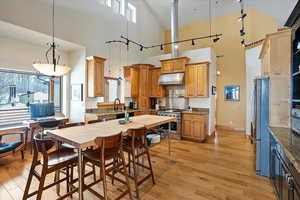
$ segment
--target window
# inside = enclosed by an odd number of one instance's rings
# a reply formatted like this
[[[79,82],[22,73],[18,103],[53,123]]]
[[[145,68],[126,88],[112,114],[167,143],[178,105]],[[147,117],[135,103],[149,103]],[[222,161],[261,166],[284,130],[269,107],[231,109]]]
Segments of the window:
[[[47,76],[25,73],[5,71],[0,71],[0,110],[9,110],[21,108],[27,108],[30,103],[44,103],[50,101],[50,94],[52,85],[50,83],[51,78]],[[61,79],[57,78],[52,80],[54,97],[53,98],[56,108],[61,108]]]
[[[119,14],[124,15],[124,0],[113,0],[113,8],[114,12]]]
[[[103,100],[100,102],[113,103],[116,98],[120,98],[120,81],[118,79],[112,78],[105,78],[105,96]]]
[[[134,23],[136,23],[136,7],[134,6],[130,3],[128,3],[127,10],[127,17],[128,21],[130,21]]]
[[[106,2],[105,1],[106,6],[111,7],[112,7],[112,2],[111,1],[113,0],[105,0]]]

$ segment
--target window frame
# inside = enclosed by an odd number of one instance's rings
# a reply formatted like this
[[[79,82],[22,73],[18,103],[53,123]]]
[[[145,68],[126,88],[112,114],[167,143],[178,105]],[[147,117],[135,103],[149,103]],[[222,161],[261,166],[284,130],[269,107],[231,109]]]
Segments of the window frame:
[[[120,100],[121,96],[121,83],[119,79],[118,78],[110,77],[104,77],[105,84],[104,88],[105,87],[104,97],[103,98],[103,102],[100,103],[112,103],[114,102],[110,102],[109,99],[109,90],[107,95],[107,91],[106,89],[107,85],[106,85],[108,80],[116,80],[117,82],[118,87],[117,90],[117,98],[119,98]]]
[[[127,20],[131,22],[136,24],[137,22],[137,10],[136,5],[135,7],[132,3],[128,2],[127,3],[127,8],[126,10]],[[133,13],[129,16],[129,12]]]
[[[27,75],[40,76],[41,76],[52,77],[50,76],[44,75],[33,71],[29,71],[15,70],[6,69],[4,68],[0,68],[0,74],[1,72],[6,73],[23,74]],[[62,110],[62,106],[63,100],[62,102],[63,88],[63,81],[62,77],[57,77],[55,78],[59,78],[60,83],[59,90],[59,95],[60,93],[59,100],[59,106],[55,106],[56,111],[58,108],[60,112]],[[26,105],[24,108],[20,108],[14,107],[7,109],[2,109],[3,110],[11,110],[28,109],[28,108]],[[48,92],[48,101],[51,101],[51,85],[49,85]],[[1,112],[1,109],[0,110]]]

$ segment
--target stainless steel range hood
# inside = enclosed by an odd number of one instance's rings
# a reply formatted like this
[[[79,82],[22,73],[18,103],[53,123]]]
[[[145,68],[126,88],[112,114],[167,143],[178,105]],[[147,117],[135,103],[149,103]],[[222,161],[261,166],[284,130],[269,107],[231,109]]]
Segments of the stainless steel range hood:
[[[173,73],[169,74],[164,74],[160,75],[160,77],[158,81],[159,84],[162,85],[180,85],[184,83],[184,73]]]

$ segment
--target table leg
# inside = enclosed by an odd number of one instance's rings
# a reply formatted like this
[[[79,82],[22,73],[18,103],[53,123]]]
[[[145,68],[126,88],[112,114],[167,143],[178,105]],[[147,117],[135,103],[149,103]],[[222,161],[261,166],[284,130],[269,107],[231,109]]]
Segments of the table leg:
[[[78,169],[79,185],[79,200],[83,200],[83,184],[82,169],[82,151],[80,147],[78,150]]]
[[[171,131],[171,122],[169,123],[168,132],[168,147],[169,159],[171,163],[176,163],[176,161],[174,160],[172,160],[171,153],[172,149],[171,142],[172,144]]]

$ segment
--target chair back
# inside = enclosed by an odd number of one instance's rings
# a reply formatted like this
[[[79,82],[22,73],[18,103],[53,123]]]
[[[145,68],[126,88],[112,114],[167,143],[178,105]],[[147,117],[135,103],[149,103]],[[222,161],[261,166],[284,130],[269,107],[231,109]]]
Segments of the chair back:
[[[143,128],[133,129],[129,129],[127,132],[128,136],[132,137],[133,138],[141,138],[146,137],[146,129],[144,126]]]
[[[73,127],[86,125],[85,124],[84,122],[79,122],[77,123],[69,123],[61,125],[58,127],[60,129]]]
[[[103,151],[107,150],[108,149],[112,150],[119,151],[122,146],[122,132],[121,132],[117,134],[117,135],[105,137],[97,137],[95,140],[96,145]]]
[[[36,153],[42,153],[43,155],[47,154],[47,151],[51,149],[55,144],[55,142],[51,139],[47,138],[43,138],[43,136],[39,134],[36,134],[34,137],[34,145],[35,143],[34,147],[36,148],[34,148]]]
[[[91,120],[86,123],[88,124],[92,124],[97,123],[102,121],[100,120]]]

